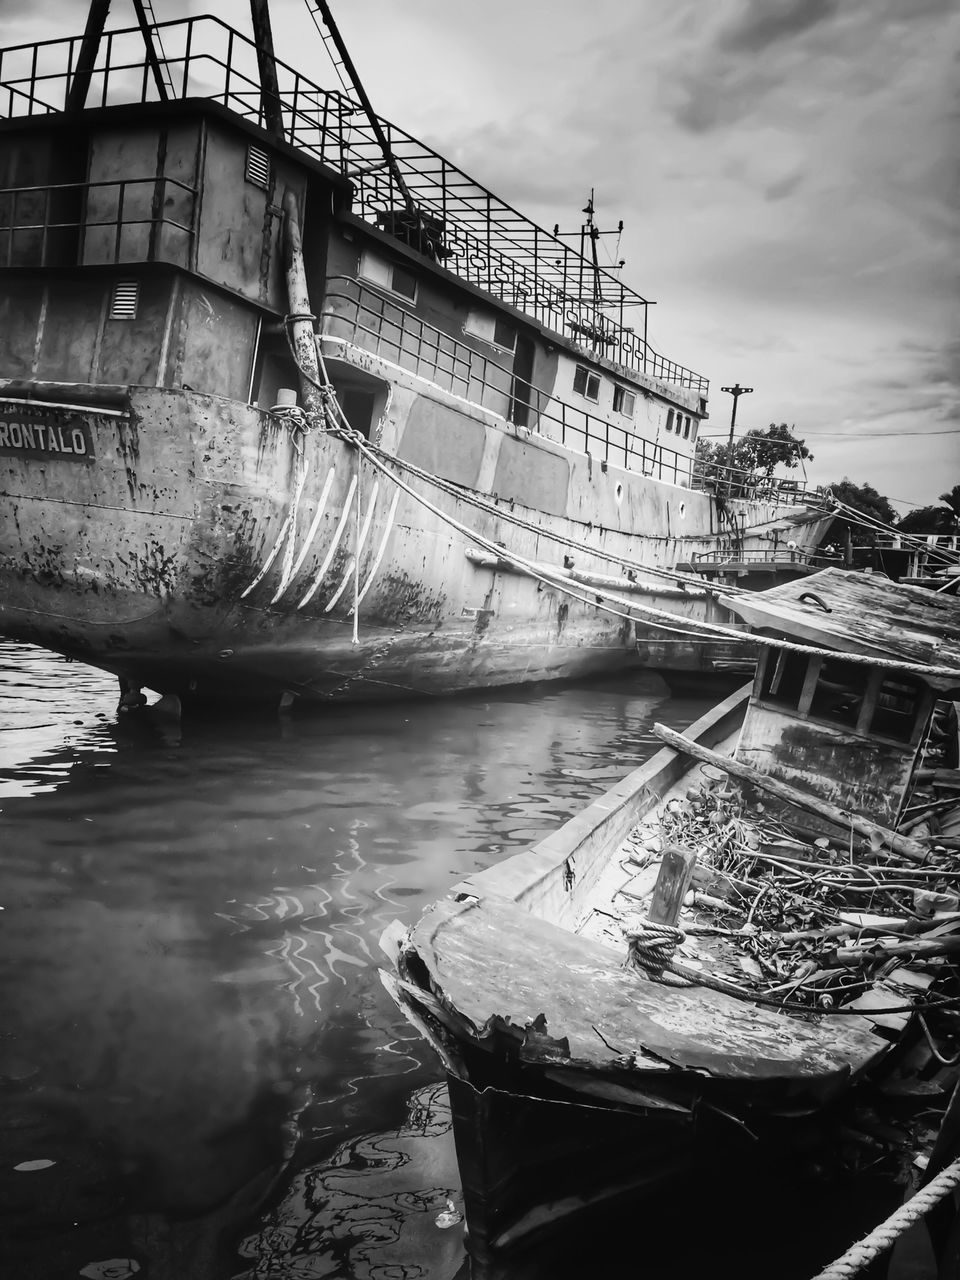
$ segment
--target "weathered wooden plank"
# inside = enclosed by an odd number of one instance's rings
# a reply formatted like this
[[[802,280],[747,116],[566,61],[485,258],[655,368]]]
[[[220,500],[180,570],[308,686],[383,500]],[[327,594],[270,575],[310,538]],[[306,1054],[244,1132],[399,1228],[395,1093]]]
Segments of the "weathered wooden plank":
[[[696,863],[696,852],[678,845],[670,844],[663,849],[661,863],[647,916],[651,922],[672,927],[676,925],[684,897],[690,885]]]
[[[773,627],[818,645],[853,652],[871,652],[908,661],[960,669],[956,656],[960,648],[960,601],[953,597],[864,574],[829,568],[807,579],[791,582],[757,593],[734,598],[721,596],[720,602],[756,627]],[[824,609],[813,599],[800,599],[812,593],[823,601]]]
[[[812,812],[843,828],[851,828],[867,838],[878,836],[899,854],[922,863],[928,856],[928,850],[916,841],[889,830],[854,813],[849,813],[820,798],[805,793],[736,760],[721,755],[657,722],[654,726],[654,733],[670,746],[725,770],[730,775],[757,786],[784,801]]]
[[[662,986],[623,966],[621,952],[534,918],[511,902],[488,898],[439,902],[412,931],[410,945],[426,967],[442,1002],[477,1029],[478,1038],[493,1024],[511,1030],[522,1043],[527,1025],[545,1017],[545,1035],[537,1038],[553,1047],[545,1060],[555,1067],[562,1060],[586,1069],[614,1070],[616,1056],[636,1054],[638,1070],[659,1072],[670,1067],[709,1072],[711,1077],[733,1081],[796,1080],[821,1093],[843,1085],[887,1050],[865,1021],[853,1015],[810,1023],[704,988]],[[520,1049],[524,1059],[539,1060],[540,1043]]]

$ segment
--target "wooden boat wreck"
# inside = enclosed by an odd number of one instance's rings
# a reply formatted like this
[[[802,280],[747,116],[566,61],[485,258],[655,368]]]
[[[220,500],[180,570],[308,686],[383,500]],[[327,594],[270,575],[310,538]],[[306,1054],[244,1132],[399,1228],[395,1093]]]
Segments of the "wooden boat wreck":
[[[695,624],[731,622],[713,576],[696,573],[696,561],[764,563],[786,577],[799,572],[832,518],[822,498],[787,480],[752,489],[705,483],[694,467],[697,430],[707,412],[708,382],[654,350],[647,335],[648,301],[598,265],[592,202],[580,246],[535,225],[438,154],[374,114],[324,2],[319,2],[345,91],[326,91],[274,57],[266,3],[254,0],[254,41],[211,17],[155,23],[140,0],[137,26],[104,32],[109,0],[92,0],[85,34],[0,51],[0,631],[116,673],[128,706],[140,703],[142,686],[186,700],[277,703],[388,698],[581,675],[638,666],[702,671],[743,648],[737,632],[710,633]]]
[[[403,1011],[437,1051],[448,1079],[472,1251],[492,1259],[572,1214],[656,1189],[686,1170],[714,1126],[733,1123],[757,1135],[791,1128],[881,1067],[912,1025],[913,1012],[938,1000],[931,986],[960,948],[960,871],[953,837],[936,837],[936,819],[952,802],[920,796],[918,759],[928,748],[931,722],[960,684],[960,603],[857,573],[831,570],[729,602],[765,634],[755,683],[726,699],[682,735],[657,726],[668,746],[539,844],[457,884],[410,929],[395,921],[382,940],[394,967],[383,980]]]

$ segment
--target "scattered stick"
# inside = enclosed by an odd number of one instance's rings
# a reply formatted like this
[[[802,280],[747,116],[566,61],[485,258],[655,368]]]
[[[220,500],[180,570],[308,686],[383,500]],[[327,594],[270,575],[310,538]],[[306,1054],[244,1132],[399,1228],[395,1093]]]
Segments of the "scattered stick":
[[[788,803],[814,813],[843,828],[850,828],[868,838],[876,836],[898,853],[917,862],[926,861],[929,851],[918,842],[844,810],[818,797],[810,796],[779,780],[769,777],[752,767],[713,751],[658,722],[653,726],[655,735],[674,749],[723,769],[732,776],[752,784]]]

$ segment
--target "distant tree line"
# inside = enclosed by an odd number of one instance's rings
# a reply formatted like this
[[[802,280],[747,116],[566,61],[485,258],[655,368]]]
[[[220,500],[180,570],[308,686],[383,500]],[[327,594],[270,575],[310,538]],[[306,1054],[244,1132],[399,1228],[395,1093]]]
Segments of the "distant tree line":
[[[828,486],[834,496],[857,512],[894,527],[898,533],[917,535],[960,535],[960,483],[938,497],[940,505],[931,505],[915,508],[899,517],[889,500],[869,484],[856,484],[845,477],[840,481]],[[873,543],[876,534],[852,517],[845,519],[839,516],[829,534],[831,541],[849,532],[853,545],[865,546]]]
[[[796,436],[794,426],[771,423],[765,430],[753,429],[732,442],[697,439],[695,464],[699,480],[726,497],[748,497],[771,478],[779,465],[791,470],[814,457],[803,441]],[[900,517],[889,500],[868,483],[858,484],[845,477],[839,481],[826,486],[841,502],[867,517],[893,527],[900,533],[916,535],[960,535],[960,483],[939,496],[939,505],[919,506]],[[826,541],[833,542],[849,534],[853,545],[870,546],[875,540],[875,532],[854,518],[837,517]]]
[[[714,442],[701,438],[697,440],[695,460],[696,471],[701,481],[716,488],[725,497],[748,497],[758,486],[771,479],[777,466],[782,465],[791,470],[806,460],[813,460],[813,455],[803,441],[793,434],[794,428],[785,423],[771,424],[765,430],[753,429],[732,442]]]

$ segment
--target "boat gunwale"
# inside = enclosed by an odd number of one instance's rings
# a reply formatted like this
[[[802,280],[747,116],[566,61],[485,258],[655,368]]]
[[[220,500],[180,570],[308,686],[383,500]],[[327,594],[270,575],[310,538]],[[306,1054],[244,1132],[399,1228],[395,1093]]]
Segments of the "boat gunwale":
[[[538,889],[565,867],[577,875],[586,869],[576,867],[578,858],[592,840],[602,843],[602,851],[592,850],[591,865],[596,872],[607,864],[603,852],[618,848],[635,823],[662,799],[662,794],[691,769],[689,759],[671,747],[664,747],[536,844],[453,885],[445,897],[497,895],[527,908],[534,915]],[[687,736],[712,746],[729,736],[741,724],[754,686],[751,679],[697,719],[687,730]],[[504,889],[505,872],[510,873],[511,887]]]

